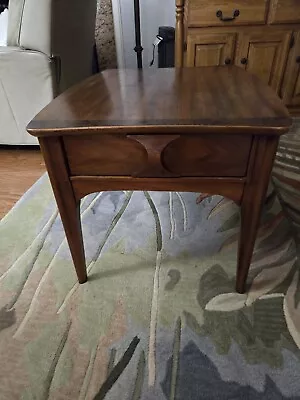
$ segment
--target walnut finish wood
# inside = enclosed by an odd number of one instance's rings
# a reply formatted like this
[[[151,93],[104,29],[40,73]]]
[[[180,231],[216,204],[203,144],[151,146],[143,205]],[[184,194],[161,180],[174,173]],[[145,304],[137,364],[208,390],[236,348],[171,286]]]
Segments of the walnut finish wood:
[[[77,136],[67,136],[63,139],[71,175],[84,175],[117,176],[121,174],[125,176],[148,177],[204,176],[243,177],[246,173],[252,140],[252,136],[222,135],[216,135],[212,137],[208,136],[200,137],[193,135],[126,135],[102,135],[98,138],[93,135]]]
[[[245,186],[241,204],[241,226],[239,247],[236,289],[238,293],[244,293],[246,289],[246,282],[251,261],[258,227],[260,221],[261,211],[267,190],[271,171],[278,144],[278,137],[260,138],[257,142],[254,148],[253,159],[253,166],[249,169],[248,180]]]
[[[80,199],[76,199],[74,194],[72,185],[70,181],[66,160],[64,154],[62,142],[60,138],[56,137],[50,137],[48,138],[39,138],[40,145],[48,172],[63,224],[71,253],[76,271],[79,283],[85,283],[87,280],[87,275],[85,261],[84,247],[82,235],[80,215]]]
[[[209,177],[213,176],[226,177],[242,177],[246,175],[252,140],[252,136],[221,135],[217,135],[201,137],[193,136],[184,136],[179,138],[168,145],[164,150],[162,157],[163,163],[168,171],[179,176],[188,176]]]
[[[217,194],[233,200],[239,205],[241,202],[246,178],[236,178],[232,179],[226,178],[167,178],[144,178],[122,177],[80,176],[70,177],[72,183],[76,199],[80,199],[88,194],[100,191],[110,190],[145,190],[145,189],[153,191],[169,191],[196,192],[201,191],[205,193]]]
[[[130,134],[179,134],[184,135],[193,133],[212,134],[247,134],[251,133],[270,134],[285,132],[290,123],[290,118],[287,111],[271,89],[261,84],[260,80],[252,74],[246,73],[240,67],[218,67],[170,69],[120,70],[107,70],[68,90],[52,102],[29,124],[28,131],[35,136],[85,135],[89,134],[104,135],[117,133]]]
[[[139,177],[169,177],[176,176],[176,174],[172,173],[165,164],[163,157],[163,153],[169,144],[174,141],[180,137],[179,135],[128,135],[127,137],[131,139],[139,142],[145,149],[147,153],[147,160],[145,165],[141,166],[132,176]]]
[[[134,140],[119,134],[120,135],[103,135],[95,137],[94,135],[74,136],[65,136],[63,140],[70,170],[71,175],[107,175],[112,176],[119,175],[121,171],[124,176],[133,174],[138,170],[147,163],[147,151],[141,144]]]
[[[237,274],[237,290],[243,293],[251,259],[261,209],[279,136],[288,131],[291,121],[287,111],[274,92],[254,76],[239,68],[215,67],[170,70],[118,71],[107,71],[82,83],[58,97],[30,124],[29,131],[39,138],[70,247],[79,281],[86,281],[86,273],[79,212],[79,200],[89,193],[106,190],[144,190],[199,191],[226,196],[241,204],[242,221]]]

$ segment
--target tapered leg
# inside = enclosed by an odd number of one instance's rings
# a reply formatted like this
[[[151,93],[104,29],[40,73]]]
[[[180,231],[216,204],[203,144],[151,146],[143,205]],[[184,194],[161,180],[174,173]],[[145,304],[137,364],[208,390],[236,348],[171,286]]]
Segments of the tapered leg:
[[[74,206],[69,207],[67,211],[62,207],[58,205],[58,206],[63,224],[67,239],[72,257],[75,269],[77,274],[78,280],[80,284],[87,282],[87,275],[83,241],[82,234],[80,214],[80,203],[77,203],[74,201]],[[69,205],[73,199],[70,198]],[[58,204],[60,203],[56,198]]]
[[[236,291],[243,294],[246,290],[246,283],[253,252],[262,209],[267,191],[274,159],[276,153],[278,142],[277,138],[269,137],[262,137],[255,140],[252,157],[250,164],[247,180],[244,191],[241,206],[241,226],[238,259],[236,286]]]
[[[69,178],[67,162],[64,156],[61,138],[47,137],[39,139],[41,148],[58,207],[61,217],[69,246],[78,278],[79,283],[85,283],[87,280],[87,276],[84,249],[81,226],[80,213],[80,202],[75,199],[72,186]]]
[[[241,207],[241,226],[239,248],[238,261],[238,265],[236,281],[236,288],[237,292],[241,293],[245,293],[246,289],[246,283],[255,243],[258,228],[260,220],[262,204],[263,206],[264,196],[260,197],[260,200],[257,195],[252,204],[249,202],[245,202]]]

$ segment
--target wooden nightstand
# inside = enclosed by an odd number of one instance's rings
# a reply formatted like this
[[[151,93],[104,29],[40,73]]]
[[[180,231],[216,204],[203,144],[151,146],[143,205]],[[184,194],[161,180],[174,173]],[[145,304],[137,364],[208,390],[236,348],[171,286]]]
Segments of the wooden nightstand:
[[[89,193],[107,190],[134,190],[199,191],[226,196],[241,205],[241,232],[237,274],[237,290],[243,293],[253,250],[258,224],[280,135],[288,131],[291,123],[287,110],[272,90],[260,82],[258,78],[236,67],[214,67],[208,68],[141,70],[109,70],[90,78],[58,97],[29,124],[28,131],[39,139],[70,247],[79,281],[83,284],[87,279],[79,213],[80,199]]]

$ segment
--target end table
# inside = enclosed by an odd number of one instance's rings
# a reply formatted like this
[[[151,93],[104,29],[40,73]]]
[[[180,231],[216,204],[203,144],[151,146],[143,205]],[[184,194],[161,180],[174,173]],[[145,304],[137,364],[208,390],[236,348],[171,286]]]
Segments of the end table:
[[[87,277],[79,211],[80,199],[89,193],[107,190],[201,191],[225,196],[233,200],[241,206],[241,225],[238,255],[236,288],[239,293],[245,292],[245,286],[254,247],[261,212],[280,135],[286,133],[291,125],[291,120],[285,107],[273,91],[254,76],[237,67],[226,66],[178,69],[108,70],[83,82],[67,91],[54,100],[29,124],[28,132],[38,137],[71,251],[79,282],[84,283]]]

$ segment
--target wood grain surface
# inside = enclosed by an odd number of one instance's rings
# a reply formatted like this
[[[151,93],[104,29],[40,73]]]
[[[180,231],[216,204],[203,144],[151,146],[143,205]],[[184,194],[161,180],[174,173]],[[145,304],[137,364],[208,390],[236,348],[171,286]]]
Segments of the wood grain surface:
[[[76,199],[82,199],[85,195],[99,191],[114,190],[138,190],[167,191],[196,192],[218,194],[233,200],[239,205],[241,202],[246,178],[235,178],[233,179],[227,178],[155,178],[157,179],[150,178],[114,177],[86,176],[76,176],[70,178]]]
[[[39,149],[26,148],[20,149],[4,147],[0,147],[0,219],[5,216],[12,207],[46,170],[46,169],[42,155]]]
[[[108,70],[83,82],[67,91],[57,98],[38,115],[29,126],[28,130],[33,136],[90,134],[113,133],[161,133],[162,126],[165,133],[179,133],[184,134],[193,132],[202,133],[239,133],[280,134],[286,131],[291,122],[287,111],[280,100],[270,88],[262,84],[258,78],[239,67],[219,67],[168,69],[122,70]]]
[[[299,0],[272,0],[270,6],[269,23],[300,23],[300,4]]]
[[[197,26],[201,25],[204,26],[241,25],[253,23],[257,24],[261,24],[265,22],[268,9],[268,0],[249,0],[245,1],[237,0],[227,0],[226,2],[218,0],[189,0],[189,11],[188,26]],[[232,18],[235,10],[239,10],[239,15],[235,18],[231,20],[222,21],[216,14],[218,10],[222,11],[223,18]]]
[[[299,49],[300,15],[300,0],[231,0],[226,2],[218,0],[177,0],[176,16],[177,14],[175,53],[175,63],[176,67],[227,66],[234,65],[250,72],[266,83],[270,85],[283,100],[292,115],[300,115],[300,98],[299,94],[300,84],[300,53]]]
[[[249,266],[251,262],[260,215],[280,134],[287,132],[291,124],[289,114],[274,92],[251,74],[237,68],[220,67],[214,68],[199,68],[131,71],[107,71],[86,81],[55,99],[30,125],[29,132],[38,136],[71,251],[79,282],[84,283],[87,278],[79,210],[80,199],[89,193],[108,190],[154,190],[203,192],[211,194],[219,194],[232,199],[241,205],[241,232],[238,256],[236,288],[239,293],[245,292]]]
[[[60,213],[66,235],[68,241],[74,264],[77,274],[79,283],[85,283],[87,280],[87,275],[85,263],[85,256],[80,217],[80,199],[75,198],[72,186],[69,179],[67,165],[60,138],[52,137],[48,138],[43,138],[39,139],[41,148],[45,161],[55,197]]]

